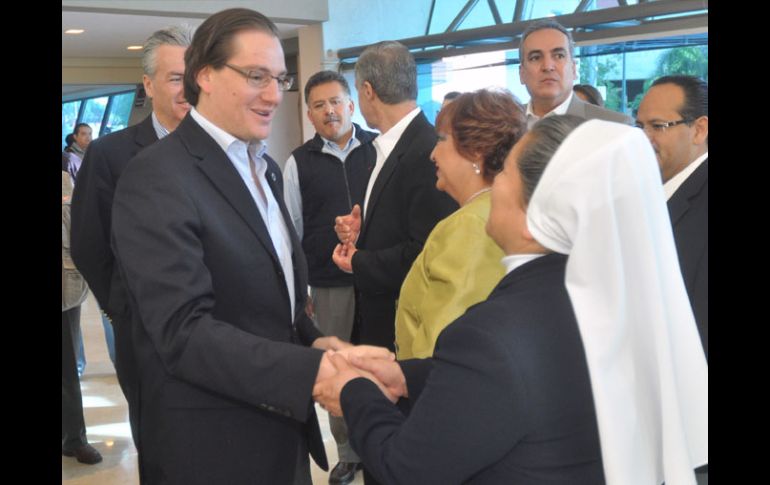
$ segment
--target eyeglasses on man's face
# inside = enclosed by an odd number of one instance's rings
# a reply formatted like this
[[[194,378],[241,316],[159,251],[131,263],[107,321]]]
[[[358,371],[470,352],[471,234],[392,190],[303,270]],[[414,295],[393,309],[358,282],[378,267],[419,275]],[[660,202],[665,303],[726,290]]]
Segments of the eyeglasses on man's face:
[[[225,66],[237,72],[246,78],[249,85],[259,88],[266,88],[272,79],[276,80],[280,91],[288,91],[293,84],[294,79],[290,76],[274,76],[263,70],[250,70],[239,68],[225,63]]]
[[[688,124],[694,121],[693,119],[680,119],[682,120],[663,122],[651,122],[646,124],[639,121],[635,121],[635,126],[641,129],[647,133],[663,133],[669,128],[682,124]]]

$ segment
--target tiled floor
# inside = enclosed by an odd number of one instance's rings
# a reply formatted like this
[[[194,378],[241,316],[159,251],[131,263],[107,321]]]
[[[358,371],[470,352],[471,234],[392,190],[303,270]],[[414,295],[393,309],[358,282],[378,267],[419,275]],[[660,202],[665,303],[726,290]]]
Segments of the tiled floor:
[[[89,295],[81,310],[81,325],[83,333],[87,364],[84,375],[81,379],[86,424],[89,442],[100,451],[104,459],[98,465],[84,465],[77,462],[74,458],[62,457],[62,485],[138,485],[137,462],[137,455],[130,436],[126,401],[117,382],[114,369],[108,355],[102,326],[95,300]],[[317,408],[329,463],[333,466],[337,460],[337,451],[329,429],[326,411]],[[328,484],[328,473],[321,470],[311,461],[311,472],[314,485]],[[363,485],[362,473],[358,473],[352,485]]]

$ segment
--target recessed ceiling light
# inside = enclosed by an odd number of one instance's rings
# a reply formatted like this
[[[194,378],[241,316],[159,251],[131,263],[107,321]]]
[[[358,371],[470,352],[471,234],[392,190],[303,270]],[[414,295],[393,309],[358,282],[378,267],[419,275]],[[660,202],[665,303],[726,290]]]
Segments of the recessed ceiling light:
[[[66,34],[70,34],[74,35],[81,34],[84,32],[84,29],[69,29],[64,32]]]
[[[127,50],[142,50],[143,48],[143,46],[141,45],[132,45],[127,47]]]

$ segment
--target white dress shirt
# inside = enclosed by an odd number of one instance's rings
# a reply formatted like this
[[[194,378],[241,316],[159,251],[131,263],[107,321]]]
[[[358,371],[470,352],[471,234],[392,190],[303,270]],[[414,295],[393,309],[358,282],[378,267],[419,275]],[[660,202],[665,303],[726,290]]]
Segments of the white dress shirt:
[[[671,198],[678,189],[686,180],[708,157],[708,151],[701,156],[697,158],[681,171],[665,183],[663,187],[665,195],[667,200]]]
[[[534,124],[541,119],[548,116],[557,115],[562,115],[566,114],[570,103],[571,103],[574,93],[571,91],[567,99],[562,103],[552,110],[541,117],[537,116],[534,112],[532,108],[532,100],[528,101],[526,113],[528,130],[531,129]]]
[[[243,180],[245,185],[249,191],[266,226],[283,271],[290,299],[291,313],[293,319],[295,308],[295,290],[291,242],[286,222],[283,218],[278,204],[265,178],[267,163],[262,157],[266,150],[266,144],[262,141],[253,141],[248,144],[226,132],[209,121],[193,107],[190,114],[196,122],[208,133],[223,150]],[[255,184],[249,164],[249,156],[254,160],[258,179],[266,199],[262,198]],[[260,276],[254,275],[255,279]]]
[[[386,132],[379,135],[373,142],[377,154],[376,163],[368,183],[365,198],[362,216],[362,221],[367,209],[368,203],[373,186],[385,162],[405,131],[407,127],[412,121],[416,117],[420,114],[421,110],[419,107],[411,111]]]

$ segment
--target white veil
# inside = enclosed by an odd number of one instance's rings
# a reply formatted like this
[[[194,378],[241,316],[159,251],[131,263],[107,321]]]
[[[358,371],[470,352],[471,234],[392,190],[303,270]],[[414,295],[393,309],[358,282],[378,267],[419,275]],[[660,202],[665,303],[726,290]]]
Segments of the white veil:
[[[665,485],[695,484],[693,469],[708,462],[708,368],[682,278],[658,166],[652,147],[640,129],[593,119],[580,125],[568,136],[549,163],[528,205],[528,226],[535,239],[550,250],[569,255],[566,271],[566,284],[576,315],[586,353],[598,423],[605,477],[608,485]]]

